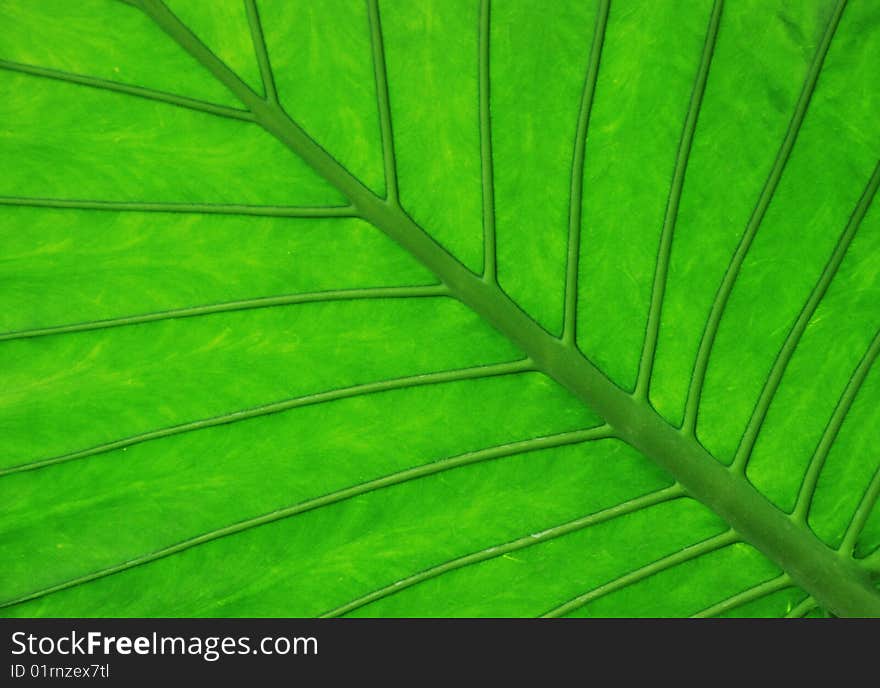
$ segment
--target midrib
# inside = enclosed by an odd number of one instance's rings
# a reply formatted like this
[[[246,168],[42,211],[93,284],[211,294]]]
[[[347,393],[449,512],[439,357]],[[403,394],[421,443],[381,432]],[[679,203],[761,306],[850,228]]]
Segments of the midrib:
[[[551,336],[524,312],[495,284],[471,273],[396,205],[374,195],[305,133],[278,105],[263,100],[202,44],[160,1],[143,0],[141,5],[157,24],[223,83],[250,109],[256,122],[294,152],[351,201],[362,217],[402,246],[448,287],[451,293],[529,355],[536,368],[561,384],[605,419],[618,436],[673,475],[690,494],[725,520],[739,535],[773,561],[821,605],[838,616],[880,616],[880,593],[874,588],[867,571],[848,558],[827,547],[811,531],[775,507],[742,476],[727,469],[701,446],[695,437],[672,427],[644,401],[639,401],[617,387],[573,345]]]

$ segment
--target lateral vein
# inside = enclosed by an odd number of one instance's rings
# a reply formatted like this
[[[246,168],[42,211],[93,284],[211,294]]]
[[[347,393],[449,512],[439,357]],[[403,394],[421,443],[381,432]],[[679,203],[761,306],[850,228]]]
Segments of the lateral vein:
[[[481,0],[479,23],[479,102],[481,175],[482,189],[483,254],[483,278],[492,284],[497,283],[497,260],[495,218],[494,169],[493,165],[490,85],[490,21],[491,17],[490,0]]]
[[[439,297],[449,296],[449,290],[443,285],[374,288],[361,288],[346,290],[335,290],[264,297],[183,308],[122,317],[0,333],[0,342],[14,340],[66,334],[154,322],[245,310],[252,310],[282,306],[322,302],[356,300]]]
[[[176,554],[221,538],[237,534],[251,529],[382,489],[465,466],[521,454],[606,438],[611,435],[606,425],[594,428],[560,433],[483,449],[432,462],[394,473],[334,492],[198,535],[178,543],[109,567],[50,586],[0,603],[0,608],[9,607],[99,579]]]
[[[673,427],[647,404],[640,402],[613,384],[593,362],[546,331],[496,285],[487,282],[464,266],[406,213],[377,196],[326,151],[280,108],[266,103],[205,46],[160,0],[140,0],[140,6],[166,33],[236,95],[254,115],[255,121],[312,167],[356,207],[363,218],[374,225],[432,271],[451,293],[527,354],[535,368],[557,381],[607,421],[618,436],[671,473],[690,495],[706,504],[738,533],[790,575],[795,582],[836,615],[880,615],[880,595],[866,572],[852,560],[841,557],[806,528],[794,522],[741,476],[725,468],[690,434]],[[840,2],[819,51],[823,57],[844,5]],[[781,157],[793,144],[799,122],[793,121]],[[817,79],[820,59],[813,62]],[[800,99],[803,110],[809,97]]]
[[[731,529],[720,534],[650,563],[572,599],[544,614],[544,618],[555,618],[567,615],[600,598],[681,564],[740,541],[739,537]]]
[[[569,196],[569,218],[562,340],[566,345],[574,347],[576,342],[577,310],[578,306],[578,281],[581,235],[584,162],[587,136],[598,76],[610,5],[610,0],[601,0],[598,9],[588,66],[581,97],[572,161]]]
[[[70,453],[0,469],[0,477],[10,474],[39,469],[125,448],[146,442],[223,425],[229,424],[309,406],[367,395],[410,388],[523,373],[533,370],[531,362],[526,360],[409,376],[310,394],[212,417],[167,427],[139,434]]]
[[[865,527],[875,505],[880,497],[880,467],[879,465],[871,480],[856,509],[844,535],[839,551],[846,556],[852,556],[854,552],[858,539]]]
[[[356,210],[351,206],[306,207],[288,206],[274,206],[198,203],[179,203],[112,201],[77,199],[37,198],[0,196],[0,205],[80,210],[90,210],[120,212],[144,212],[222,215],[236,215],[299,218],[335,218],[358,217]]]
[[[837,244],[796,321],[792,326],[778,354],[762,390],[742,438],[732,465],[734,470],[745,472],[757,439],[786,369],[805,331],[836,274],[870,206],[880,184],[880,163],[879,161]]]
[[[552,540],[577,531],[683,496],[684,492],[678,485],[673,485],[571,521],[500,544],[489,547],[448,561],[402,579],[362,596],[322,614],[320,618],[330,618],[342,616],[362,607],[421,583],[453,571]]]
[[[711,308],[700,342],[685,406],[684,430],[692,435],[696,430],[697,415],[709,361],[722,316],[742,265],[760,226],[777,188],[801,128],[834,34],[838,26],[846,4],[846,0],[839,0],[818,46],[786,133],[775,160],[752,214],[724,275]]]
[[[691,618],[710,618],[715,617],[749,603],[768,596],[774,593],[792,586],[792,582],[789,576],[784,573],[774,578],[770,579],[732,596],[695,614]]]
[[[821,471],[849,411],[880,352],[880,330],[878,330],[868,349],[856,368],[841,396],[827,424],[809,464],[803,480],[792,516],[801,523],[806,523]]]
[[[251,33],[252,42],[260,73],[265,95],[267,101],[273,103],[279,103],[267,47],[258,11],[255,0],[245,0],[245,4],[249,28]]]
[[[150,100],[191,110],[199,111],[213,115],[246,122],[254,122],[253,115],[248,111],[143,87],[135,86],[89,76],[69,73],[59,70],[18,63],[7,60],[0,59],[0,69],[61,81]]]
[[[719,30],[724,0],[715,0],[706,35],[701,59],[679,145],[662,228],[654,274],[651,299],[634,395],[642,399],[647,399],[654,364],[664,297],[666,287],[674,233],[688,164]]]
[[[807,597],[786,614],[786,618],[802,618],[819,606],[811,596],[807,596]]]

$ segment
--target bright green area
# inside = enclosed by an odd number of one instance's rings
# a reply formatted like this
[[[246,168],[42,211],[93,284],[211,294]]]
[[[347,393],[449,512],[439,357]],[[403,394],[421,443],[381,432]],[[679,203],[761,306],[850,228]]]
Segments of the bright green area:
[[[821,538],[833,546],[839,546],[852,515],[859,503],[867,485],[875,473],[880,470],[880,460],[876,448],[880,425],[880,406],[877,401],[880,390],[880,368],[876,368],[867,378],[827,459],[818,483],[814,502],[810,514],[810,525]],[[856,546],[857,551],[864,555],[880,546],[880,538],[875,526],[864,531]]]
[[[256,91],[263,94],[264,92],[256,56],[254,52],[245,4],[239,0],[169,0],[167,4],[190,28],[205,44],[238,74]]]
[[[45,458],[185,421],[198,420],[296,396],[380,380],[519,358],[518,352],[461,305],[451,300],[411,299],[310,304],[222,314],[191,320],[170,320],[146,325],[3,343],[1,358],[4,372],[3,423],[0,447],[4,467]],[[473,348],[453,346],[461,338],[473,341]],[[420,329],[419,345],[415,345],[407,333]]]
[[[697,351],[710,309],[725,271],[768,176],[793,111],[817,43],[832,9],[818,3],[770,3],[760,0],[726,3],[696,130],[675,229],[650,397],[652,403],[671,423],[680,424]]]
[[[709,607],[720,598],[730,597],[776,576],[779,572],[763,556],[747,545],[739,543],[720,549],[650,577],[607,596],[584,608],[571,616],[612,617],[621,615],[620,610],[639,609],[638,616],[653,617],[674,617],[689,616]],[[776,604],[762,615],[781,616],[786,611]],[[687,530],[696,533],[701,532],[689,523]],[[699,535],[709,535],[707,530]]]
[[[555,334],[561,332],[570,205],[571,168],[580,103],[594,29],[596,9],[593,3],[569,3],[551,14],[539,3],[497,3],[492,6],[490,43],[492,139],[499,284],[540,324]]]
[[[848,537],[858,557],[878,556],[880,511],[866,492],[879,467],[880,371],[867,373],[823,463],[805,520],[761,553],[747,542],[726,543],[699,555],[701,544],[726,532],[724,495],[664,492],[687,462],[655,448],[670,437],[717,472],[733,458],[777,355],[871,178],[877,180],[880,98],[873,66],[880,62],[880,8],[852,1],[837,28],[798,138],[730,295],[710,357],[694,441],[655,420],[649,404],[674,425],[681,422],[697,350],[719,284],[764,185],[834,6],[826,2],[730,2],[724,7],[676,219],[649,398],[634,402],[613,386],[634,387],[670,182],[713,3],[611,2],[585,150],[578,299],[577,346],[612,381],[565,378],[583,362],[574,348],[563,349],[527,318],[558,334],[562,323],[575,131],[599,3],[493,3],[482,37],[479,2],[378,3],[257,3],[280,106],[256,102],[265,92],[246,4],[171,1],[168,5],[210,51],[187,35],[179,44],[145,13],[124,3],[9,2],[1,10],[0,58],[253,110],[254,123],[169,103],[0,68],[3,169],[0,180],[0,616],[307,616],[342,610],[349,616],[537,616],[591,594],[570,616],[784,616],[814,592],[811,580],[772,582],[785,572],[777,562],[813,535],[835,549]],[[880,325],[880,213],[873,203],[785,367],[746,469],[746,478],[781,509],[791,511],[820,438]],[[483,267],[486,147],[480,152],[480,41],[488,39],[498,285],[527,315],[512,309],[492,287],[476,289],[438,257],[446,251],[477,273]],[[269,297],[397,287],[401,292],[338,294],[321,301],[236,310],[23,338],[17,332]],[[604,422],[583,400],[614,401],[624,397],[635,415],[616,424],[623,439],[573,437]],[[384,92],[375,88],[380,17],[393,142],[381,138]],[[300,207],[334,208],[353,202],[365,217],[281,217]],[[113,209],[32,207],[20,198],[122,202]],[[387,169],[397,177],[401,210],[385,202]],[[497,368],[528,354],[538,361],[538,371]],[[177,19],[149,0],[145,8],[172,30]],[[211,66],[239,86],[240,102],[212,76]],[[843,561],[813,539],[822,554],[804,566]],[[453,295],[411,291],[446,280]],[[303,145],[285,113],[322,149]],[[259,408],[299,397],[296,408]],[[125,203],[183,205],[150,209]]]
[[[880,326],[880,270],[877,259],[880,254],[880,204],[875,203],[869,215],[865,218],[835,279],[830,286],[790,363],[756,444],[748,469],[748,478],[782,508],[789,511],[793,508],[803,474],[818,445],[825,427],[853,371],[869,346],[872,335]],[[864,429],[878,426],[878,420],[867,417],[856,419],[857,411],[853,408],[846,424],[853,429],[851,441],[862,442],[863,446],[847,446],[847,432],[838,438],[832,456],[841,456],[845,465],[854,468],[861,466],[860,475],[868,480],[876,462],[871,454],[877,439]],[[840,518],[845,518],[852,513],[852,501],[861,492],[859,484],[852,484],[852,493],[836,488],[832,480],[830,493],[845,502],[838,504]],[[867,382],[860,395],[868,407],[875,406],[877,397],[870,393]],[[824,484],[820,484],[817,498],[820,503],[827,492]],[[852,456],[864,457],[858,462],[849,460]],[[836,463],[830,459],[827,470]]]
[[[381,12],[390,94],[390,109],[402,204],[416,221],[428,227],[440,243],[471,269],[479,271],[482,265],[482,208],[478,100],[478,4],[467,0],[430,0],[417,3],[382,3]]]
[[[832,45],[796,146],[771,205],[747,257],[721,323],[700,406],[698,437],[721,461],[728,461],[737,447],[741,427],[750,414],[759,391],[791,324],[796,318],[827,261],[877,163],[877,152],[880,148],[880,123],[875,115],[880,107],[880,93],[868,64],[880,64],[880,24],[868,23],[876,40],[847,41],[845,36],[860,32],[874,10],[861,3],[854,3],[842,20],[839,30],[842,40]],[[880,321],[880,302],[873,298],[871,318],[861,318],[863,351]],[[824,349],[811,360],[816,368],[828,365]],[[814,383],[813,394],[825,395],[829,388]],[[853,245],[852,252],[865,247]]]
[[[88,321],[269,296],[368,287],[430,284],[435,281],[428,271],[379,231],[361,220],[242,217],[225,215],[99,212],[21,208],[5,208],[0,233],[5,258],[0,264],[0,332]],[[360,257],[341,270],[328,268],[342,251],[353,251]]]
[[[0,184],[0,194],[10,196],[121,201],[290,205],[343,205],[345,200],[301,161],[255,125],[84,86],[0,70],[0,87],[6,96],[0,102],[0,117],[8,131],[0,138],[0,156],[16,163],[6,166]],[[76,107],[58,105],[76,101]]]
[[[479,550],[565,521],[664,481],[644,460],[630,452],[591,446],[585,450],[559,450],[529,454],[457,470],[374,493],[201,546],[145,566],[5,611],[25,615],[140,615],[153,613],[158,604],[168,615],[243,615],[290,616],[319,614],[396,580],[403,573],[414,573],[455,556]],[[503,558],[473,568],[483,574],[482,587],[469,590],[467,601],[473,614],[499,613],[511,572],[530,568]],[[625,557],[613,563],[607,555],[602,570],[613,573],[650,555],[626,553],[620,538],[637,536],[639,522],[644,526],[648,512],[628,526],[607,526],[592,536]],[[593,575],[571,547],[563,547],[569,569],[578,573],[565,583],[550,567],[530,583],[578,593]],[[322,482],[302,487],[324,489],[358,475],[357,458],[349,463],[347,450],[342,453],[342,466],[313,455],[311,472]],[[421,613],[460,615],[467,612],[451,596],[422,596]],[[689,508],[667,507],[665,513],[688,517],[692,526],[707,532],[716,527],[713,518],[693,504]],[[531,597],[531,611],[538,613],[556,602],[517,577],[518,594]],[[234,508],[223,498],[230,481],[204,488],[198,476],[185,494],[212,493],[224,512]],[[258,465],[254,471],[239,471],[237,483],[253,483],[256,491],[267,489]],[[384,459],[385,469],[412,461],[413,455],[398,450]],[[594,480],[608,492],[587,499],[578,482]],[[654,553],[687,541],[684,533],[650,547]],[[622,484],[606,452],[623,464],[624,474],[634,479],[629,485]],[[461,590],[455,575],[435,580],[449,591]],[[276,469],[272,472],[288,487],[294,480]],[[515,559],[541,555],[525,550],[509,555]],[[195,456],[185,469],[200,474]],[[533,470],[541,470],[542,481],[533,481]],[[156,516],[161,503],[154,502],[150,510]],[[478,431],[491,433],[487,425],[479,424]],[[417,594],[421,586],[414,586],[406,594]],[[505,613],[523,613],[509,605]]]
[[[228,524],[420,464],[491,445],[593,425],[596,421],[566,394],[536,375],[398,391],[326,404],[188,434],[38,471],[4,477],[4,550],[12,553],[4,582],[2,599],[117,563]],[[379,540],[396,547],[397,566],[419,568],[413,552],[431,560],[444,554],[425,546],[443,530],[465,553],[475,540],[456,540],[471,529],[483,532],[485,545],[518,534],[523,527],[537,530],[580,515],[587,508],[576,483],[570,483],[570,468],[588,477],[581,452],[569,450],[561,463],[529,455],[510,462],[505,459],[412,482],[269,526],[267,534],[260,528],[212,544],[245,577],[258,572],[249,553],[257,542],[267,558],[283,541],[287,550],[272,568],[311,568],[315,586],[340,579],[342,571],[327,576],[321,556],[332,555],[348,576],[363,567],[365,576],[381,573],[362,563],[383,558],[368,543]],[[201,613],[192,600],[181,610],[166,606],[176,594],[183,600],[216,576],[212,565],[177,588],[170,578],[166,589],[142,600],[142,612],[120,608],[119,613],[144,613],[151,604],[185,615]],[[313,614],[348,600],[304,589],[276,611],[281,615]],[[628,460],[639,482],[616,487],[624,494],[657,483],[656,471],[644,460]],[[529,507],[532,470],[542,466],[544,506]],[[437,436],[420,431],[429,422],[462,429]],[[180,565],[176,556],[143,568],[175,571]],[[523,401],[518,413],[503,413],[511,396]],[[519,505],[507,504],[501,492],[518,493]],[[374,514],[358,518],[366,500]],[[599,499],[614,504],[614,493]],[[610,467],[602,484],[612,482]],[[248,613],[243,605],[235,613]]]
[[[260,18],[271,59],[274,80],[282,106],[323,147],[367,186],[379,193],[384,192],[381,144],[369,25],[365,3],[353,3],[346,0],[325,0],[321,2],[269,2],[260,4]]]
[[[108,2],[104,0],[42,0],[38,2],[4,2],[0,8],[0,25],[4,26],[0,39],[0,59],[156,89],[233,106],[239,105],[238,100],[212,78],[190,55],[166,38],[162,31],[140,12],[122,2]],[[30,99],[38,100],[46,86],[36,87],[29,81],[21,87],[28,97],[20,100],[19,109]],[[3,84],[4,104],[9,105],[19,87]],[[80,117],[88,112],[87,103],[72,108]],[[133,106],[128,104],[122,109],[129,115]]]
[[[614,382],[628,390],[633,387],[641,353],[659,237],[679,140],[706,34],[711,5],[707,2],[692,3],[686,14],[675,4],[641,0],[611,9],[586,148],[583,193],[582,237],[579,276],[578,344],[581,350],[609,375]],[[646,27],[651,27],[650,39],[632,40]]]
[[[721,529],[718,519],[692,500],[680,500],[646,509],[622,520],[608,522],[520,551],[494,559],[481,566],[464,568],[420,586],[416,586],[363,609],[363,615],[393,616],[451,614],[454,606],[467,616],[488,615],[497,616],[538,616],[566,600],[692,543],[694,538],[710,537]],[[626,546],[654,521],[675,524],[634,551]],[[595,553],[588,565],[578,553],[585,549]],[[641,615],[639,606],[630,606],[634,615]],[[647,605],[649,598],[639,598],[637,605]],[[437,604],[437,600],[446,600],[447,609]]]

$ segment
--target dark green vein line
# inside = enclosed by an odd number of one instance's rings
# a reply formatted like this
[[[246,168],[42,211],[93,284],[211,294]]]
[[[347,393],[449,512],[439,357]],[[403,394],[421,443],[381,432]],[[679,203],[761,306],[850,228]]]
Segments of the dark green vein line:
[[[73,333],[175,319],[246,310],[253,310],[288,305],[335,301],[407,298],[436,297],[449,296],[449,291],[443,284],[422,286],[377,288],[366,288],[305,293],[266,297],[198,306],[109,319],[83,322],[64,325],[0,333],[0,342],[14,340]]]
[[[774,578],[759,584],[728,598],[693,615],[692,618],[711,618],[722,614],[792,586],[792,582],[788,574],[782,574]]]
[[[663,223],[654,273],[650,306],[634,396],[647,400],[654,364],[674,233],[688,164],[719,30],[724,0],[715,0],[708,27],[696,79],[694,84],[678,150]]]
[[[818,606],[815,600],[810,596],[808,596],[791,610],[787,613],[785,618],[802,618]]]
[[[712,305],[708,319],[702,335],[687,396],[683,429],[691,435],[695,433],[698,410],[710,356],[724,310],[746,256],[774,195],[801,128],[813,93],[817,85],[823,64],[846,4],[846,0],[839,0],[817,49],[780,149],[745,230],[727,268]]]
[[[351,206],[309,207],[220,204],[205,203],[201,204],[81,200],[75,199],[33,198],[0,196],[0,205],[63,209],[108,211],[117,212],[150,212],[167,213],[236,215],[299,218],[335,218],[358,217],[357,211]]]
[[[490,31],[491,25],[490,0],[481,0],[479,24],[479,105],[481,160],[484,258],[482,278],[490,283],[497,284],[497,261],[495,215],[494,173],[493,163],[490,84]]]
[[[741,472],[745,471],[756,441],[785,371],[809,323],[837,272],[880,185],[880,163],[879,161],[843,233],[801,312],[791,329],[773,365],[742,438],[732,465],[733,469]]]
[[[878,467],[873,476],[866,491],[861,499],[847,528],[839,551],[846,556],[852,556],[858,539],[862,532],[880,496],[880,467]]]
[[[151,553],[51,586],[0,603],[0,608],[8,607],[45,596],[58,591],[77,586],[155,561],[212,541],[293,516],[337,503],[371,492],[465,466],[530,452],[577,444],[612,436],[606,425],[596,428],[562,433],[501,445],[466,453],[390,474],[379,478],[334,492],[205,533]]]
[[[397,169],[392,127],[389,89],[387,81],[387,71],[380,14],[377,0],[367,0],[371,37],[375,85],[380,124],[383,152],[384,172],[386,188],[386,199],[395,206],[399,206],[399,197]]]
[[[254,50],[258,65],[267,102],[278,103],[278,98],[267,47],[260,20],[259,14],[255,0],[244,0]]]
[[[368,383],[306,395],[204,419],[162,428],[95,446],[87,449],[0,469],[0,477],[14,473],[39,469],[108,452],[159,439],[309,406],[367,395],[409,388],[517,374],[534,370],[531,362],[526,360],[422,374]]]
[[[806,523],[818,480],[828,455],[839,432],[860,389],[880,351],[880,331],[878,331],[845,388],[832,414],[807,468],[792,516],[801,523]]]
[[[609,12],[610,0],[601,0],[598,8],[588,66],[581,98],[572,160],[569,197],[569,218],[564,306],[564,315],[562,340],[567,346],[575,347],[578,301],[578,280],[581,234],[583,182],[585,151],[590,118],[599,71],[602,51]]]
[[[253,115],[248,111],[215,104],[195,99],[146,88],[128,85],[84,75],[73,74],[57,70],[19,63],[0,59],[0,69],[91,87],[97,89],[120,93],[214,115],[249,122],[253,122]]]
[[[651,576],[672,568],[678,565],[738,542],[740,538],[732,531],[727,531],[668,556],[664,557],[568,601],[544,614],[543,618],[554,618],[567,615],[600,598],[643,580]]]
[[[501,544],[490,547],[443,563],[397,581],[322,614],[320,618],[329,618],[342,616],[359,608],[446,573],[505,555],[511,552],[527,548],[583,529],[619,517],[683,496],[683,490],[676,484],[581,518]]]

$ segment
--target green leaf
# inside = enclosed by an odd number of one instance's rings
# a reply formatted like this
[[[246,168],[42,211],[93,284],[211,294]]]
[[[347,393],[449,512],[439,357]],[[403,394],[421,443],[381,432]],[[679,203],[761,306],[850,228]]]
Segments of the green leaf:
[[[880,210],[873,201],[880,181],[879,7],[872,2],[525,2],[442,0],[414,3],[149,0],[11,1],[2,4],[0,180],[0,504],[0,614],[7,616],[733,616],[880,615],[880,370]]]

